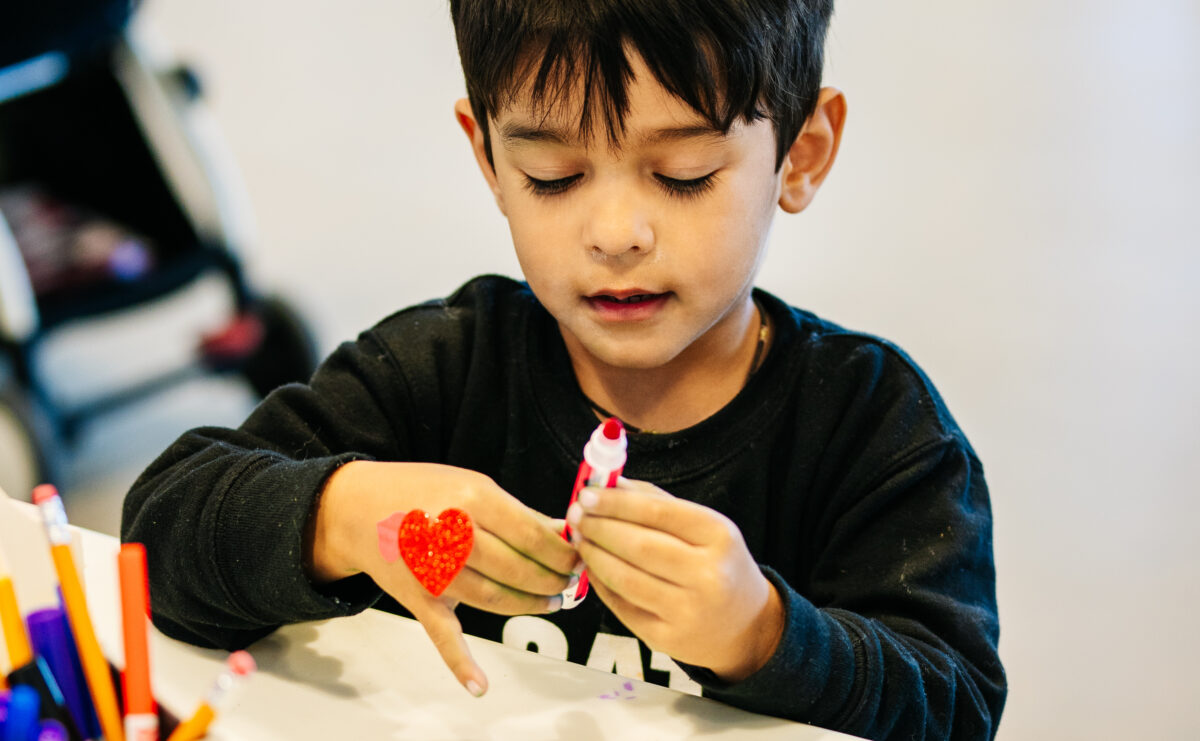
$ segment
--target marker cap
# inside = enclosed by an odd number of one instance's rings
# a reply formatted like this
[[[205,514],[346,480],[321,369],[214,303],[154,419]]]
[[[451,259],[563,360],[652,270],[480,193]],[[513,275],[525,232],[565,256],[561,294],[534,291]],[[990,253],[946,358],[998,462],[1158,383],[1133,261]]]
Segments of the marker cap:
[[[624,427],[616,417],[610,417],[594,431],[584,448],[584,458],[594,471],[602,471],[606,472],[617,471],[624,467],[626,460],[626,451],[628,442]],[[615,436],[609,436],[615,431]]]

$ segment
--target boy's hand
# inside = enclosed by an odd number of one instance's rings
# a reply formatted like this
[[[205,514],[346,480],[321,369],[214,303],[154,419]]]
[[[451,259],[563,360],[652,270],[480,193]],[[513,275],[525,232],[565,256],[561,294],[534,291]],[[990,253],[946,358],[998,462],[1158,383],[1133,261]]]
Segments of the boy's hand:
[[[776,649],[783,630],[783,606],[773,585],[764,577],[735,525],[724,515],[696,503],[678,499],[651,484],[622,478],[615,489],[586,488],[566,516],[577,536],[576,546],[587,568],[592,585],[617,617],[652,649],[662,651],[679,661],[708,668],[727,681],[742,680],[763,666]]]
[[[322,584],[364,572],[419,620],[449,668],[467,689],[478,696],[487,690],[487,678],[471,657],[453,609],[461,602],[486,611],[509,615],[553,612],[561,607],[561,594],[579,557],[561,537],[551,519],[525,506],[482,474],[450,466],[421,463],[355,461],[341,467],[329,478],[311,521],[306,541],[311,578]],[[467,511],[474,524],[474,546],[465,566],[439,598],[432,595],[418,582],[402,559],[388,563],[379,551],[376,523],[395,513],[418,509],[434,515],[451,506]]]

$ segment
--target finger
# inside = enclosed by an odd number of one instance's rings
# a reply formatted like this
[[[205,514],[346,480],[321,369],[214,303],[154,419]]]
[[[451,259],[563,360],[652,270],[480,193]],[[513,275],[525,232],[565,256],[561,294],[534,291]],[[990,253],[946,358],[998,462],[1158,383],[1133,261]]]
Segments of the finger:
[[[564,521],[560,519],[553,518],[537,510],[532,510],[533,514],[542,526],[556,533],[560,532]]]
[[[639,608],[657,615],[664,615],[672,602],[681,600],[684,596],[680,586],[664,580],[614,555],[584,538],[577,545],[582,558],[587,567],[590,580],[598,580],[611,591]]]
[[[693,545],[706,545],[727,536],[729,527],[727,518],[711,509],[690,501],[673,497],[645,482],[632,482],[635,486],[608,488],[587,487],[581,491],[577,502],[586,513],[628,521],[672,534]]]
[[[591,585],[597,595],[619,620],[636,635],[649,645],[653,640],[652,636],[661,631],[664,626],[664,621],[658,616],[630,602],[606,586],[602,581],[592,580]]]
[[[509,587],[519,592],[547,596],[559,593],[566,587],[569,576],[554,571],[522,554],[507,543],[487,531],[477,530],[475,541],[466,565],[490,580]]]
[[[630,479],[620,476],[617,481],[617,487],[637,491],[662,498],[675,498],[670,493],[651,483],[642,480]]]
[[[549,596],[524,592],[494,581],[471,568],[464,568],[455,578],[453,582],[442,595],[481,610],[502,615],[546,614],[561,609],[562,602],[561,589]],[[569,580],[563,579],[564,590]]]
[[[486,675],[473,659],[463,635],[461,625],[454,613],[448,605],[439,600],[430,597],[409,608],[414,616],[421,624],[444,662],[459,682],[475,697],[483,696],[488,687]]]
[[[696,547],[671,534],[628,521],[581,513],[574,527],[581,537],[628,563],[633,564],[659,578],[677,585],[686,585],[692,580],[688,577],[702,561]]]
[[[560,574],[570,574],[577,560],[575,552],[561,536],[561,529],[552,528],[552,521],[545,515],[525,506],[497,487],[494,492],[481,497],[471,513],[478,527],[491,533],[511,546],[514,550]]]

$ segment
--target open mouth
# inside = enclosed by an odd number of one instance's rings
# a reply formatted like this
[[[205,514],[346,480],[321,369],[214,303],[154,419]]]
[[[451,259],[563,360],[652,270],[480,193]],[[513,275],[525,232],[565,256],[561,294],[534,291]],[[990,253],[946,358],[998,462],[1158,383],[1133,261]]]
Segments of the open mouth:
[[[638,321],[645,320],[657,315],[658,311],[665,305],[670,293],[652,293],[637,289],[607,293],[601,292],[588,297],[587,300],[600,317],[606,320],[629,321]]]
[[[606,295],[600,295],[592,297],[593,300],[603,301],[618,304],[636,304],[654,300],[665,296],[665,294],[642,293],[621,297]]]

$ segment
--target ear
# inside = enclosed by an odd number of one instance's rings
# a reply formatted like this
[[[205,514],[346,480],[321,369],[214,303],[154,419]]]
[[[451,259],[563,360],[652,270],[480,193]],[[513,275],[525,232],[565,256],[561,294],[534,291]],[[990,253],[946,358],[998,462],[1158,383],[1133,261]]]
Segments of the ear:
[[[454,108],[457,121],[470,142],[476,160],[501,212],[506,215],[503,198],[493,166],[488,160],[484,142],[484,134],[482,129],[475,118],[468,100],[464,98],[456,101]]]
[[[781,188],[779,202],[782,209],[790,213],[798,213],[808,206],[834,163],[839,148],[846,115],[846,99],[839,90],[832,88],[822,88],[816,107],[788,151],[781,166]]]

